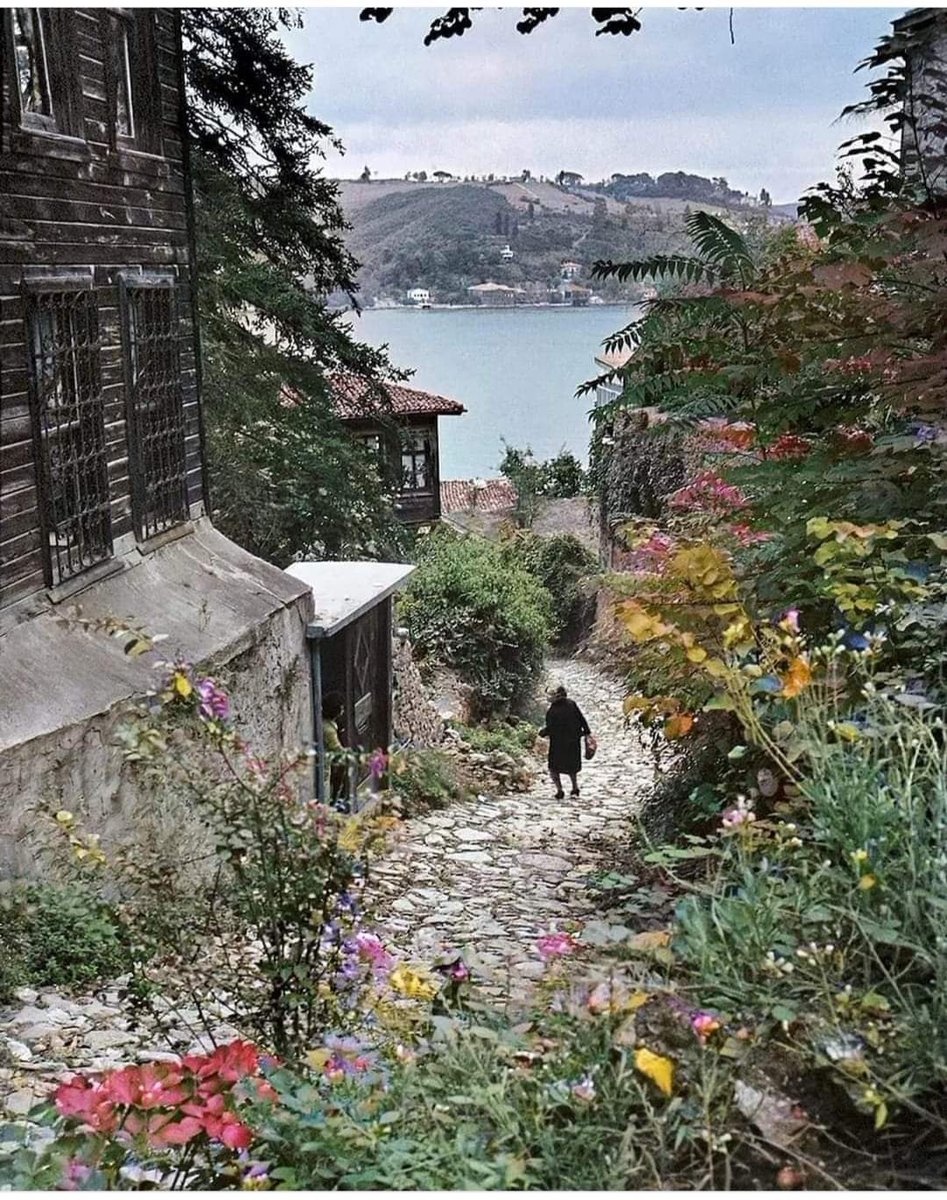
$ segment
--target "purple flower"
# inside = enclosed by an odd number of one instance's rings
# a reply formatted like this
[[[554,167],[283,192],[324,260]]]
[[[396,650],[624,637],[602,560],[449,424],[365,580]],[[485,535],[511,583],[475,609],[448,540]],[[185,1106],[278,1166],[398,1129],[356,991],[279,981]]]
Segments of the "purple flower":
[[[230,716],[230,703],[229,696],[223,691],[217,687],[213,680],[206,678],[198,682],[196,689],[199,697],[201,715],[208,719],[226,722]]]
[[[937,430],[933,425],[918,422],[914,428],[914,432],[915,440],[922,443],[930,443],[937,439]]]
[[[465,962],[462,957],[459,957],[448,963],[437,965],[434,969],[443,975],[448,979],[455,982],[463,982],[471,978],[471,972],[469,967]]]
[[[375,782],[380,781],[387,769],[389,760],[387,755],[382,749],[376,749],[371,756],[369,764],[371,776]]]

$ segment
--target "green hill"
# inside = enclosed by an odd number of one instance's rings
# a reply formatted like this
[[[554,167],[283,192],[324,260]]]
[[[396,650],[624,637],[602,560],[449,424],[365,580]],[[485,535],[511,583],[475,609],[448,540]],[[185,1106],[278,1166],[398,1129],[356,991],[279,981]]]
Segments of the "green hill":
[[[418,183],[410,181],[341,182],[343,208],[352,226],[346,242],[362,264],[359,280],[363,304],[385,299],[403,302],[409,288],[427,287],[436,303],[468,302],[467,287],[489,281],[523,288],[530,300],[547,300],[549,287],[559,284],[562,259],[573,259],[581,265],[577,282],[587,284],[591,263],[600,258],[626,259],[685,250],[688,244],[682,230],[683,218],[693,205],[680,196],[620,199],[593,188],[564,188],[547,181]],[[610,281],[594,284],[594,291],[605,299],[634,299],[641,295],[641,285],[621,285]],[[736,225],[744,225],[762,211],[745,205],[739,208],[704,202],[699,207],[730,214]],[[514,252],[511,260],[501,255],[507,245]]]

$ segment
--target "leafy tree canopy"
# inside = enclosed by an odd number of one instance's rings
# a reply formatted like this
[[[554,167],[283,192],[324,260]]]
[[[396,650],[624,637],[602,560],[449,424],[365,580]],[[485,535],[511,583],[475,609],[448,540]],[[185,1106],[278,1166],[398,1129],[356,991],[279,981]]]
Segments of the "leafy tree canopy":
[[[354,341],[343,316],[328,309],[325,298],[335,291],[353,295],[356,264],[341,240],[345,225],[335,185],[317,167],[327,145],[339,145],[328,126],[305,112],[312,70],[293,61],[281,41],[281,32],[299,21],[287,9],[183,9],[182,25],[194,196],[205,413],[214,516],[220,527],[250,550],[281,565],[298,557],[375,552],[397,537],[386,481],[368,468],[361,450],[334,415],[327,380],[334,370],[346,370],[374,380],[394,373],[385,355]]]

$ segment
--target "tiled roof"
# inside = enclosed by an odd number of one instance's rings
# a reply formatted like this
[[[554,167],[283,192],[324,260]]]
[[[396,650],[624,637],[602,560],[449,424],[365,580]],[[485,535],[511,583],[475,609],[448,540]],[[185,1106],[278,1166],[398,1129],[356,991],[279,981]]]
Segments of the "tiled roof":
[[[512,483],[504,478],[487,480],[444,480],[440,485],[441,510],[446,513],[472,510],[484,512],[497,512],[516,507],[516,493]]]
[[[465,407],[457,401],[431,392],[423,391],[396,383],[384,383],[384,387],[390,403],[390,412],[394,415],[459,415],[466,412]],[[370,386],[363,378],[347,373],[335,373],[330,378],[336,412],[344,421],[369,416],[379,408],[378,402],[369,394]]]

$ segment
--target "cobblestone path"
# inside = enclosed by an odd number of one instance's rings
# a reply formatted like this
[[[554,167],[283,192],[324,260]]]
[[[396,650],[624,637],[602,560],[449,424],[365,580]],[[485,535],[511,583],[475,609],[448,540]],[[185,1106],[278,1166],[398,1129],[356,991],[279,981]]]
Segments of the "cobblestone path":
[[[615,863],[610,850],[629,840],[639,797],[651,778],[651,761],[622,723],[623,687],[594,666],[578,660],[561,660],[548,663],[548,684],[562,683],[581,708],[598,740],[598,751],[579,776],[581,796],[557,801],[544,768],[529,793],[481,798],[409,820],[399,841],[374,870],[367,897],[375,912],[375,926],[393,948],[409,959],[425,962],[443,952],[468,948],[489,972],[491,990],[516,996],[542,975],[543,966],[535,947],[537,935],[572,920],[590,919],[594,914],[582,882],[591,873]]]

